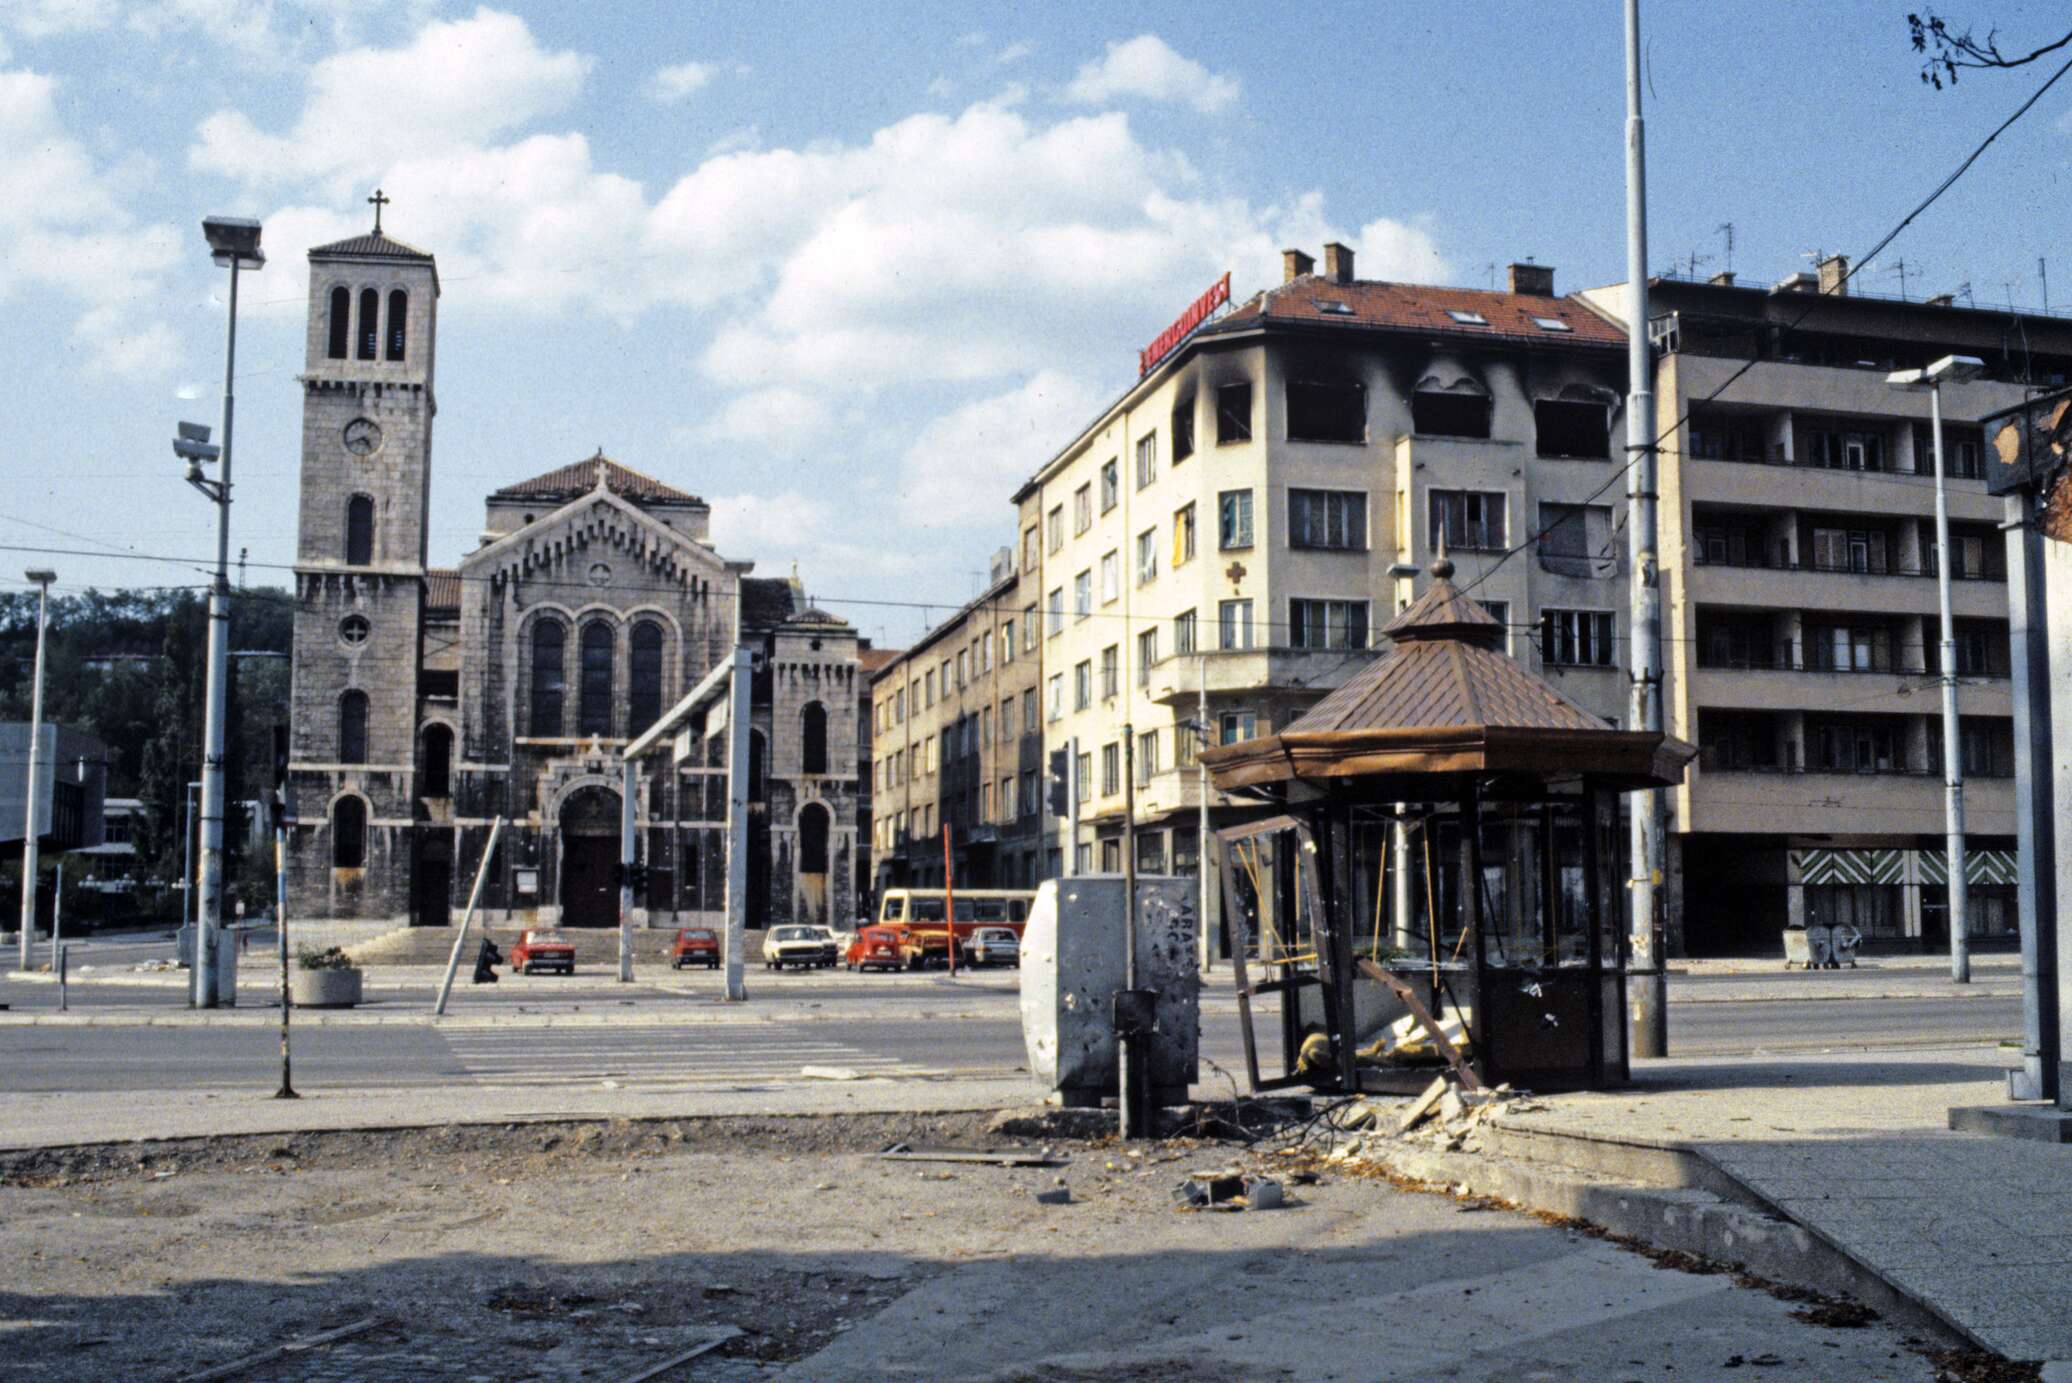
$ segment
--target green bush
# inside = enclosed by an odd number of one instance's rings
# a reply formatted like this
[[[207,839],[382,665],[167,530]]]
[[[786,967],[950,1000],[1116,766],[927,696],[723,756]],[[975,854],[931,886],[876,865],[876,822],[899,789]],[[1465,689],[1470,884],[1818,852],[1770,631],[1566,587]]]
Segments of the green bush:
[[[342,949],[335,946],[321,951],[305,947],[298,950],[298,964],[301,969],[309,970],[354,969],[355,965]]]

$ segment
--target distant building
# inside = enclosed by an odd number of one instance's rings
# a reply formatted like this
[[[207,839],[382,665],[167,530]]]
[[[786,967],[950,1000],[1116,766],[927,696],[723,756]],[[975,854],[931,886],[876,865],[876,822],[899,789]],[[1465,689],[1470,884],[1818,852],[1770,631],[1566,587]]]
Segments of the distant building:
[[[38,782],[39,806],[39,850],[48,855],[100,845],[104,839],[104,807],[106,788],[106,750],[100,739],[85,731],[46,722],[42,725]],[[24,847],[30,749],[30,725],[26,722],[0,723],[0,857],[19,859]]]

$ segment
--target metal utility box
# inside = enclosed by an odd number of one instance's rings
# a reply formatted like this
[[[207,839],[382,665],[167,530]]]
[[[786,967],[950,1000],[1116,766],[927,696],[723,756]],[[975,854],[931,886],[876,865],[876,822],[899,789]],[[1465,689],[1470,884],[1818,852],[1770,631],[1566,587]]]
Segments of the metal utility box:
[[[1118,1047],[1114,1024],[1114,995],[1126,988],[1124,934],[1124,878],[1119,875],[1087,875],[1044,882],[1039,888],[1022,938],[1020,997],[1023,1029],[1032,1073],[1058,1093],[1067,1106],[1092,1106],[1118,1094]],[[1155,1105],[1183,1104],[1198,1075],[1199,1004],[1197,880],[1182,877],[1141,875],[1137,881],[1138,988],[1156,992],[1154,1033],[1149,1042],[1148,1080]]]

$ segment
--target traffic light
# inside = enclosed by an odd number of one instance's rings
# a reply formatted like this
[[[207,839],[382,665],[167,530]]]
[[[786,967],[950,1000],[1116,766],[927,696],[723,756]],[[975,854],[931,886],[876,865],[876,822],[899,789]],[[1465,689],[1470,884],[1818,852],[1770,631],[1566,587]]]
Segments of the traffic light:
[[[1061,818],[1069,815],[1071,798],[1070,769],[1070,752],[1064,748],[1050,752],[1049,769],[1046,778],[1047,807],[1050,815]]]
[[[637,894],[644,894],[648,887],[648,867],[645,863],[636,862],[630,866],[629,877],[630,881],[629,886]]]

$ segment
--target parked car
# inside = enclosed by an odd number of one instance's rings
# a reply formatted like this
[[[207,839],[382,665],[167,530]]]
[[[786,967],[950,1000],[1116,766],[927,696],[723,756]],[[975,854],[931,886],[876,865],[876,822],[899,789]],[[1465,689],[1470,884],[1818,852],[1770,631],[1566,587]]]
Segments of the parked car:
[[[825,927],[802,925],[773,927],[766,935],[763,944],[763,958],[768,969],[780,969],[788,965],[803,968],[831,968],[837,960],[836,944],[831,931]]]
[[[527,930],[512,951],[510,961],[512,972],[523,975],[542,970],[555,970],[572,975],[575,968],[575,949],[572,942],[560,933],[548,930]]]
[[[721,948],[718,934],[710,928],[688,928],[679,930],[670,953],[670,961],[672,969],[680,969],[690,965],[701,964],[710,969],[717,969],[721,961]]]
[[[968,962],[973,967],[1009,965],[1019,967],[1019,941],[1013,930],[1006,927],[982,927],[960,943],[958,951],[960,963]]]
[[[912,927],[900,928],[902,958],[907,969],[918,970],[940,966],[947,966],[949,958],[949,935],[946,929],[924,929]]]
[[[845,951],[845,967],[851,971],[864,971],[874,969],[897,970],[903,965],[900,929],[895,927],[865,926],[859,930]]]

